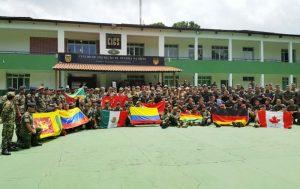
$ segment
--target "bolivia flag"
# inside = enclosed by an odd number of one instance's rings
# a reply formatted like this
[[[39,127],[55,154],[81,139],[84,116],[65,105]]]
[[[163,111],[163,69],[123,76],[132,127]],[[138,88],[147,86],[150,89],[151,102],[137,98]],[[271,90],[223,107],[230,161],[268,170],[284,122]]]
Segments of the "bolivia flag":
[[[212,109],[212,118],[213,122],[218,124],[221,125],[232,125],[233,122],[240,122],[244,124],[245,126],[248,121],[248,110],[246,109],[240,109],[236,110],[232,108],[224,109],[218,108],[214,108],[216,109]]]
[[[131,124],[135,125],[146,124],[158,124],[161,122],[159,114],[157,108],[138,107],[137,107],[132,107],[130,108],[131,120]]]
[[[78,98],[85,98],[86,96],[85,92],[83,88],[81,88],[77,90],[78,91],[73,94],[65,94],[66,101],[68,104],[72,102],[75,103]]]
[[[181,121],[196,122],[202,122],[203,117],[201,116],[203,115],[197,115],[187,114],[181,113],[180,115],[180,119]]]
[[[112,111],[105,110],[101,111],[101,122],[100,127],[103,128],[113,128],[125,126],[127,117],[128,116],[128,112],[126,111]]]
[[[85,124],[89,122],[89,120],[82,112],[79,108],[73,108],[75,109],[65,110],[60,110],[59,113],[61,119],[61,123],[62,123],[64,129],[68,129],[72,128]]]
[[[37,128],[38,127],[42,129],[42,132],[40,136],[41,139],[49,137],[56,136],[60,135],[60,134],[62,130],[62,126],[60,118],[58,111],[54,112],[48,113],[34,113],[33,116],[33,127]]]
[[[269,111],[261,110],[257,112],[257,116],[261,127],[270,128],[291,128],[292,126],[293,121],[292,116],[292,112],[286,112],[288,111],[283,112],[281,111],[275,112]]]

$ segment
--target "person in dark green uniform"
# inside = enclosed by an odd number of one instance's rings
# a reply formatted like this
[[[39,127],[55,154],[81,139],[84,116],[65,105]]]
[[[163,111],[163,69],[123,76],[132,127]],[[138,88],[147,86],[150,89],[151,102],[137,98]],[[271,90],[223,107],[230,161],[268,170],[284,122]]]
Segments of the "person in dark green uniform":
[[[42,131],[42,129],[40,128],[34,128],[33,125],[33,119],[32,114],[36,112],[35,110],[36,104],[34,103],[28,103],[27,106],[27,110],[22,117],[21,120],[22,123],[20,132],[22,140],[23,143],[19,146],[24,149],[28,149],[32,146],[41,146],[42,144],[38,142],[38,140]]]
[[[15,93],[13,92],[8,92],[6,96],[7,99],[3,105],[3,109],[1,115],[2,121],[3,121],[2,140],[2,145],[1,143],[2,151],[1,155],[11,155],[10,152],[11,151],[17,151],[17,149],[16,148],[12,146],[12,140],[14,131],[16,115],[16,108],[14,103]]]

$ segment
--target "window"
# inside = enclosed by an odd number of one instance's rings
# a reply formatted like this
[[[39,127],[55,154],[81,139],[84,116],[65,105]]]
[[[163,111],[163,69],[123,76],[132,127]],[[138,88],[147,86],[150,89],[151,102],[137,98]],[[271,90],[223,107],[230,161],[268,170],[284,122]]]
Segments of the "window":
[[[252,82],[250,81],[255,81],[255,78],[254,77],[244,76],[243,79],[243,81],[247,81]]]
[[[170,86],[175,86],[174,83],[174,81],[173,76],[164,76],[164,84]],[[175,80],[179,81],[179,76],[175,76]]]
[[[170,58],[178,58],[178,53],[179,55],[178,49],[178,45],[165,45],[165,50],[164,54],[165,52],[165,57]]]
[[[189,58],[194,59],[194,45],[189,45],[188,53],[189,57]],[[203,58],[203,56],[202,45],[198,45],[198,60],[202,60]]]
[[[68,52],[71,53],[88,54],[96,54],[96,41],[91,41],[73,40],[68,40],[67,49],[68,47]]]
[[[144,56],[144,44],[140,44],[128,43],[127,46],[127,55],[136,56]]]
[[[253,60],[254,58],[254,48],[252,47],[243,47],[243,59],[246,60]]]
[[[281,62],[289,62],[289,53],[288,49],[281,49]],[[293,51],[293,57],[292,55],[293,62],[296,62],[296,52],[294,48]]]
[[[198,84],[200,85],[204,85],[205,83],[208,87],[209,86],[211,85],[212,77],[210,76],[198,76]]]
[[[224,46],[212,46],[212,59],[215,60],[228,60],[228,47]]]
[[[287,85],[289,85],[289,78],[287,77],[282,77],[282,89],[284,89],[285,90]],[[293,79],[293,83],[297,84],[297,78],[294,77]]]
[[[10,74],[8,73],[6,74],[7,88],[10,87],[12,87],[16,89],[17,89],[21,86],[26,86],[26,88],[29,88],[30,84],[30,74]]]

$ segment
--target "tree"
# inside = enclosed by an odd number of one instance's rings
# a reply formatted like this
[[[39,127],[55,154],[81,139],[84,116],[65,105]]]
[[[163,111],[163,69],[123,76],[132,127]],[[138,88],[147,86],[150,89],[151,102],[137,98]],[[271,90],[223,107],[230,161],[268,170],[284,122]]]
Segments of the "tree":
[[[174,23],[172,27],[178,28],[189,29],[193,29],[197,30],[200,29],[200,25],[199,25],[193,21],[185,22],[187,21],[180,21],[182,22],[178,22]]]
[[[149,24],[149,26],[162,27],[166,27],[166,25],[165,24],[161,22],[159,22],[155,23]]]

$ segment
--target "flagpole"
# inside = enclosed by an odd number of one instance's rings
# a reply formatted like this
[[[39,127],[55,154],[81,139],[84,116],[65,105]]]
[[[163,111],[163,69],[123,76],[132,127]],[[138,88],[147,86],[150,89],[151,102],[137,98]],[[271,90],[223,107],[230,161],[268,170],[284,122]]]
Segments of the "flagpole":
[[[142,25],[142,0],[139,0],[139,15],[140,25]]]

